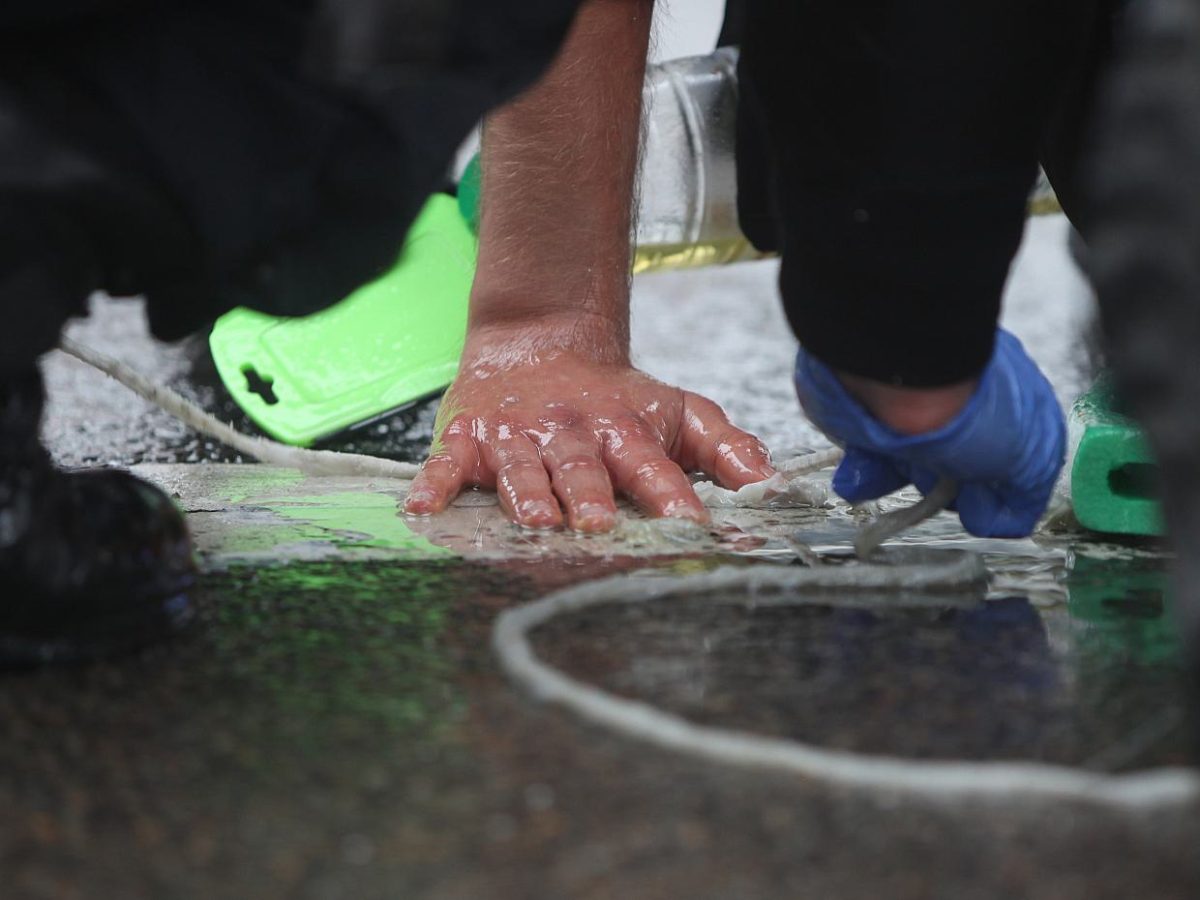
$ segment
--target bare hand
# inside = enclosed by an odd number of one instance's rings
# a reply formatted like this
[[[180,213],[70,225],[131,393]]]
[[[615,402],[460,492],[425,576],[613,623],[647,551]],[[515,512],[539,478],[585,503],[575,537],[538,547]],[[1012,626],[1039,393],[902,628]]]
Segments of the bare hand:
[[[519,525],[544,529],[562,524],[564,509],[569,528],[585,532],[609,531],[616,522],[614,488],[652,516],[676,516],[707,523],[709,514],[694,492],[685,471],[701,471],[733,490],[775,474],[766,450],[756,437],[733,426],[718,405],[699,395],[661,383],[621,361],[601,362],[568,350],[520,354],[520,341],[500,341],[491,347],[509,354],[480,351],[464,365],[440,406],[432,450],[405,501],[405,512],[421,516],[440,512],[467,485],[494,488],[506,513]]]

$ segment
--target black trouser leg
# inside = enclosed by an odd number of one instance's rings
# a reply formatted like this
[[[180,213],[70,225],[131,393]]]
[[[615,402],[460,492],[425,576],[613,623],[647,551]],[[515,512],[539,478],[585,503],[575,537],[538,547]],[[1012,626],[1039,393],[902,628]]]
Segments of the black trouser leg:
[[[756,143],[739,127],[739,166],[761,166],[778,208],[761,210],[762,217],[778,216],[778,244],[782,251],[781,290],[791,326],[808,350],[834,368],[888,383],[921,387],[955,383],[977,375],[990,359],[1003,285],[1023,231],[1027,196],[1035,177],[1042,134],[1059,92],[1089,43],[1097,0],[1058,0],[1041,4],[1000,2],[892,4],[748,0],[740,66],[743,94],[752,98]]]

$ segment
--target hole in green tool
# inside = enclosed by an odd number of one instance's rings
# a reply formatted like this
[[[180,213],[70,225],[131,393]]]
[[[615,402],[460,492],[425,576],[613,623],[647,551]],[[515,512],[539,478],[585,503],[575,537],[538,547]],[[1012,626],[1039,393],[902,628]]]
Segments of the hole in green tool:
[[[275,405],[280,401],[273,389],[274,378],[260,376],[253,366],[244,366],[241,371],[246,379],[248,391],[259,396],[268,405]]]
[[[1111,470],[1108,475],[1109,488],[1113,494],[1124,498],[1154,500],[1158,495],[1158,467],[1152,463],[1127,463]]]

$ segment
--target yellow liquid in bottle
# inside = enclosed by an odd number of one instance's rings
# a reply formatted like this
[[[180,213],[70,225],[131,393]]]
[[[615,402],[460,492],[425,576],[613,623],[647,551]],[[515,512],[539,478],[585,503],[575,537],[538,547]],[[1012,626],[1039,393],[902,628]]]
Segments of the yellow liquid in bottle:
[[[744,236],[738,235],[733,237],[692,244],[687,243],[642,245],[636,247],[632,269],[633,274],[717,265],[765,258],[772,255],[758,251]]]
[[[638,245],[635,249],[632,271],[634,275],[646,272],[674,270],[726,264],[768,258],[776,254],[760,252],[741,233],[693,243],[673,243]],[[1057,199],[1048,185],[1042,186],[1031,195],[1027,204],[1027,214],[1033,216],[1058,214],[1063,211]]]

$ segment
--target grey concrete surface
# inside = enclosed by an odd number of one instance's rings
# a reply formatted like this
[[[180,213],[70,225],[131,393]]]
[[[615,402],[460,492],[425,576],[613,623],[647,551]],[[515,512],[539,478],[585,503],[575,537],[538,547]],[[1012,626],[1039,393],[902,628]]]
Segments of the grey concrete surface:
[[[404,482],[317,478],[233,461],[232,457],[74,362],[55,356],[45,363],[52,397],[45,438],[62,464],[125,464],[174,495],[190,520],[203,570],[192,628],[171,643],[93,666],[10,674],[0,680],[0,897],[623,898],[1192,898],[1200,894],[1200,807],[1125,813],[1078,803],[928,801],[722,767],[649,748],[580,723],[515,691],[501,676],[486,644],[497,611],[571,583],[648,566],[685,574],[717,565],[789,565],[793,537],[837,561],[858,521],[848,509],[719,512],[712,530],[649,523],[627,509],[618,533],[601,539],[522,531],[504,522],[488,494],[468,493],[447,516],[413,521],[395,514]],[[1189,702],[1178,685],[1178,653],[1164,608],[1163,558],[1154,543],[1112,543],[1069,531],[1022,541],[968,541],[946,513],[905,537],[906,542],[983,551],[991,576],[987,590],[915,612],[886,602],[869,612],[831,596],[804,608],[744,610],[703,595],[640,610],[601,609],[557,621],[534,636],[542,656],[576,677],[702,722],[869,753],[926,759],[1033,759],[1116,773],[1187,761]],[[788,380],[792,345],[773,300],[773,265],[645,277],[635,287],[635,341],[638,357],[651,372],[712,395],[781,451],[821,442],[796,411]],[[1086,383],[1088,294],[1064,257],[1062,220],[1036,220],[1007,294],[1006,315],[1067,398]],[[235,418],[194,348],[158,349],[142,333],[137,304],[105,302],[72,332]],[[427,404],[332,443],[416,459],[428,440],[434,404]]]

